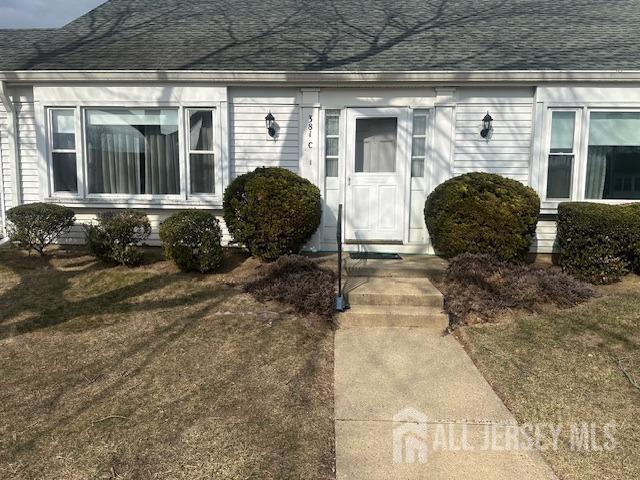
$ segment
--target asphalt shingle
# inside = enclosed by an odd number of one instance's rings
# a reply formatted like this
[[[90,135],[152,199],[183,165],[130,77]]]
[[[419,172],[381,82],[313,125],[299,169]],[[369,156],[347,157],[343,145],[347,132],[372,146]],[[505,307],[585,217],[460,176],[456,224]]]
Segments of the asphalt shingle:
[[[21,70],[226,70],[317,71],[535,70],[640,70],[640,0],[597,1],[593,0],[327,0],[112,0],[58,30],[0,30],[0,71]]]

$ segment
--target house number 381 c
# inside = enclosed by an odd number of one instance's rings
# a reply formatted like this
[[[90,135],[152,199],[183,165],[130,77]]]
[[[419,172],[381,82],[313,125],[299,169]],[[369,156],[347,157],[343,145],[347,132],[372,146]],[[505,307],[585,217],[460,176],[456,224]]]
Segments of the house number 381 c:
[[[312,138],[313,124],[313,116],[311,115],[309,115],[308,124],[307,128],[309,133],[309,135],[308,135],[310,139]],[[313,148],[313,142],[311,141],[308,142],[308,147],[309,149]]]

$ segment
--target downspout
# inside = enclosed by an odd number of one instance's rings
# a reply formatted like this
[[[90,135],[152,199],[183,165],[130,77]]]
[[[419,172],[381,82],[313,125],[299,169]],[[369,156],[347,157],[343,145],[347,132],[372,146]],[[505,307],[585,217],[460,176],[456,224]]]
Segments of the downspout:
[[[22,200],[20,180],[19,148],[18,143],[18,125],[15,107],[9,96],[6,81],[0,81],[0,100],[3,105],[7,115],[7,134],[9,157],[12,175],[13,199],[12,206],[17,206],[21,204]]]

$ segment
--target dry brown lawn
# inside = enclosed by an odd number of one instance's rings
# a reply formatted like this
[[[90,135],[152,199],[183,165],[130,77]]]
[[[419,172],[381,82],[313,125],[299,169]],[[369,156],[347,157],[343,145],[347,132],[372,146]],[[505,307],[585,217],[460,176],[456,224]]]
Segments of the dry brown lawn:
[[[563,426],[558,450],[548,449],[543,453],[561,480],[627,480],[640,478],[640,338],[640,277],[629,276],[621,283],[600,289],[601,297],[572,309],[536,315],[516,313],[496,324],[464,327],[457,332],[479,368],[521,423],[543,423]],[[587,448],[573,449],[569,424],[595,424],[596,441]],[[603,426],[610,422],[616,425],[614,432],[615,444],[612,450],[596,450],[604,446]]]
[[[277,304],[260,304],[232,284],[244,275],[251,275],[258,264],[237,254],[229,255],[227,271],[216,275],[190,275],[181,273],[171,264],[156,257],[140,268],[106,267],[77,249],[61,249],[45,259],[12,250],[0,250],[0,419],[0,479],[325,479],[333,477],[333,332],[326,320],[296,315]]]

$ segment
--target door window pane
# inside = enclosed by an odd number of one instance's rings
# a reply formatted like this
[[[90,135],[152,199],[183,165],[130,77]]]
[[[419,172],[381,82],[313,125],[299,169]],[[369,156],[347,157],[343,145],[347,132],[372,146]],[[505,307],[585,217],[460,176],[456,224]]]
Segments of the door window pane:
[[[360,173],[385,173],[396,172],[397,117],[391,118],[380,118],[356,119],[356,141],[355,164],[355,172]]]
[[[213,151],[213,112],[210,110],[197,110],[195,111],[190,111],[190,142],[191,150],[202,151]]]
[[[86,117],[88,184],[90,193],[129,194],[179,194],[180,188],[178,134],[178,121],[177,110],[161,109],[120,109],[116,110],[87,110]]]
[[[590,119],[585,195],[587,199],[640,199],[640,112],[591,112]]]
[[[54,191],[59,192],[77,192],[77,181],[76,158],[76,153],[53,153],[52,155],[52,167],[53,175]]]
[[[215,193],[215,168],[214,161],[215,159],[213,154],[206,154],[190,153],[190,174],[191,192],[199,194],[208,193]]]

